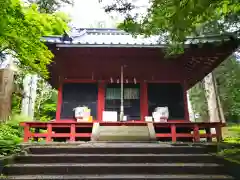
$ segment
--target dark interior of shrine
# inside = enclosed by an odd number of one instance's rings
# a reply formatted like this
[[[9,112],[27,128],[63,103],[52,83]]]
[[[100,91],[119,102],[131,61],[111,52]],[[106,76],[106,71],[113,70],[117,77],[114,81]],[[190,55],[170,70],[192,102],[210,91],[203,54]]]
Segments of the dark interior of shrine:
[[[80,106],[86,106],[91,109],[91,115],[93,116],[93,120],[97,118],[97,105],[98,91],[98,87],[97,83],[67,83],[63,85],[62,96],[61,118],[62,119],[74,119],[74,108]]]
[[[150,117],[156,107],[163,107],[167,106],[169,110],[169,120],[185,120],[184,111],[184,94],[183,89],[180,83],[148,83],[147,91],[148,93],[148,112]],[[86,106],[91,109],[91,114],[93,117],[93,119],[97,119],[97,107],[98,91],[98,87],[97,83],[67,83],[63,85],[62,104],[61,115],[61,119],[74,119],[74,113],[73,109],[78,106]],[[129,83],[124,85],[124,113],[127,117],[128,120],[141,120],[140,105],[140,84]],[[105,88],[106,88],[105,99],[105,111],[116,111],[120,114],[121,96],[121,88],[120,83],[115,83],[111,84],[107,84]]]
[[[183,120],[185,119],[184,102],[184,92],[181,84],[179,83],[149,83],[148,86],[148,108],[149,116],[151,116],[153,111],[157,107],[168,107],[169,113],[169,120]]]

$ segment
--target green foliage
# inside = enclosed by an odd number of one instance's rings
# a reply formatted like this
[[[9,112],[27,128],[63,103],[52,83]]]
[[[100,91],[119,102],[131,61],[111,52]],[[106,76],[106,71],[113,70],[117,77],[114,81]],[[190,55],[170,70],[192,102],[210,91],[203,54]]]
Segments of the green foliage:
[[[22,96],[19,96],[19,93],[18,95],[15,91],[12,95],[12,99],[11,103],[13,104],[11,104],[12,110],[12,114],[19,114],[21,111],[21,106]]]
[[[27,73],[34,72],[43,77],[48,77],[47,65],[51,62],[53,55],[46,45],[41,41],[41,37],[47,35],[61,35],[65,30],[69,30],[67,24],[70,20],[64,13],[58,12],[51,12],[51,14],[47,13],[50,10],[43,11],[43,3],[47,3],[55,2],[54,7],[47,6],[55,11],[59,4],[57,0],[40,1],[36,0],[37,5],[35,4],[21,4],[20,0],[6,0],[0,2],[1,9],[0,14],[0,55],[10,54],[17,59],[18,67],[20,67],[20,71],[15,76],[15,88],[12,100],[12,114],[19,113],[21,108],[22,90],[22,86],[23,78]],[[22,142],[23,132],[23,128],[18,124],[21,122],[30,120],[29,119],[21,116],[15,115],[6,122],[0,124],[0,155],[6,155],[18,152],[20,149],[19,143]],[[41,101],[38,109],[37,110],[37,117],[43,117],[39,120],[50,119],[53,115],[56,107],[56,92],[49,86],[41,86],[37,93],[42,95]],[[47,83],[42,79],[40,82],[45,85]],[[67,0],[61,0],[61,2],[71,2]]]
[[[124,0],[117,0],[111,5],[106,7],[106,12],[117,11],[126,14],[124,22],[119,25],[119,28],[123,29],[128,32],[135,34],[143,34],[147,36],[152,35],[160,35],[165,37],[166,42],[171,44],[174,48],[175,53],[181,49],[183,43],[188,36],[195,36],[201,34],[222,33],[234,28],[234,31],[238,32],[240,28],[239,20],[240,18],[240,5],[239,0],[210,1],[208,0],[180,0],[182,1],[174,0],[150,0],[150,6],[145,15],[135,13],[131,10],[138,8],[134,4],[128,3]]]
[[[199,114],[199,118],[195,120],[201,122],[208,121],[209,117],[208,115],[208,111],[207,102],[205,94],[204,86],[202,82],[198,82],[194,87],[190,89],[189,93],[190,97],[190,102],[191,102],[194,114],[198,113]]]
[[[226,117],[227,122],[232,123],[239,123],[240,117],[240,91],[239,93],[240,85],[240,63],[235,58],[231,58],[224,61],[217,69],[216,67],[215,73],[217,84],[218,90],[223,108],[225,117]]]
[[[240,144],[240,125],[235,125],[228,127],[228,131],[226,136],[225,134],[224,142],[231,143],[233,143]]]
[[[14,153],[19,152],[20,148],[19,143],[22,142],[23,133],[23,129],[19,124],[20,122],[29,120],[28,119],[28,118],[22,116],[16,115],[13,116],[13,117],[6,122],[0,124],[0,155],[6,155]]]
[[[39,11],[43,13],[50,13],[48,14],[56,12],[63,4],[68,4],[73,5],[73,0],[29,0],[30,3],[34,3],[38,5],[39,7]]]
[[[228,130],[227,137],[225,133],[224,144],[222,145],[220,145],[220,152],[219,150],[218,155],[223,157],[231,161],[233,161],[239,163],[240,163],[240,147],[239,149],[240,141],[240,125],[235,125],[227,127]]]
[[[44,122],[47,121],[51,120],[55,118],[56,111],[57,97],[57,91],[53,89],[52,88],[44,79],[42,79],[38,81],[37,96],[36,100],[35,113],[35,117],[37,120],[44,121]]]
[[[20,114],[21,110],[21,104],[23,95],[22,90],[23,92],[23,79],[25,75],[24,71],[17,71],[19,72],[15,72],[14,79],[14,88],[12,96],[12,105],[11,103],[12,114]]]
[[[18,59],[19,63],[19,67],[23,69],[26,72],[36,72],[44,77],[47,77],[48,73],[46,66],[50,63],[53,56],[51,52],[44,43],[40,40],[42,36],[46,35],[63,34],[64,30],[68,30],[67,24],[70,20],[62,14],[58,13],[52,14],[39,13],[37,5],[25,6],[21,5],[20,0],[6,0],[4,1],[0,1],[1,10],[0,13],[0,53],[9,54]]]
[[[232,148],[230,149],[225,149],[219,152],[218,155],[223,157],[231,161],[233,161],[237,163],[240,163],[240,149],[238,148]]]
[[[36,73],[44,78],[48,76],[47,66],[51,61],[53,54],[41,40],[41,37],[47,35],[61,35],[66,30],[68,30],[68,26],[67,24],[70,20],[68,16],[63,13],[59,12],[51,13],[53,14],[41,13],[39,12],[39,8],[36,4],[32,4],[23,6],[20,2],[20,0],[7,0],[5,1],[0,1],[0,3],[2,10],[0,13],[0,18],[1,22],[0,27],[0,55],[11,54],[18,59],[17,63],[19,68],[18,74],[15,75],[15,89],[12,98],[12,114],[20,113],[21,109],[21,100],[23,96],[23,90],[22,86],[23,78],[27,73],[32,72]],[[47,112],[54,111],[48,107],[47,107]],[[46,113],[42,115],[46,117]]]
[[[240,95],[239,91],[240,87],[240,63],[233,57],[226,60],[219,66],[214,70],[214,74],[216,79],[217,85],[217,90],[218,94],[220,97],[221,103],[226,121],[228,123],[239,123],[240,117]],[[200,81],[199,83],[194,86],[194,87],[190,89],[190,101],[191,101],[194,113],[199,113],[200,115],[199,121],[203,121],[207,119],[209,119],[208,116],[208,112],[207,103],[205,95],[205,90],[203,85]]]

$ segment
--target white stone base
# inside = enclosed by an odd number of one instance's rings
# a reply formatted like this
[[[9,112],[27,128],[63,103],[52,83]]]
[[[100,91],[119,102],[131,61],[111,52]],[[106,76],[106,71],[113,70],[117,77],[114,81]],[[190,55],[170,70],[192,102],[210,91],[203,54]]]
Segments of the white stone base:
[[[92,136],[91,140],[94,141],[152,141],[156,139],[155,136],[155,132],[152,123],[148,123],[148,125],[144,126],[99,126],[99,123],[94,123],[92,132]]]

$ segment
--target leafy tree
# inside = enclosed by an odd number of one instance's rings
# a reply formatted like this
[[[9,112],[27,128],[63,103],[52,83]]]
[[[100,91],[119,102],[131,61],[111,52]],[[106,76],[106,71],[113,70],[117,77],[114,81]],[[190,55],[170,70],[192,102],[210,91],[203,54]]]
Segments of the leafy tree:
[[[26,72],[36,72],[43,76],[43,77],[47,77],[48,72],[46,67],[51,61],[53,55],[46,45],[41,41],[41,36],[46,35],[63,34],[64,30],[68,30],[67,22],[70,20],[67,16],[61,13],[48,14],[44,13],[39,13],[37,5],[33,4],[27,7],[22,5],[19,0],[8,0],[4,1],[0,1],[1,10],[0,13],[0,54],[10,54],[18,59],[19,67]]]
[[[228,123],[239,123],[240,117],[240,91],[239,93],[240,85],[240,65],[239,61],[236,60],[236,58],[232,57],[223,62],[215,71],[214,73],[216,77],[217,84],[218,90],[223,108],[225,117],[226,117]]]
[[[29,0],[30,3],[34,3],[38,5],[39,9],[39,11],[43,13],[47,13],[50,14],[55,12],[64,4],[69,4],[73,5],[73,0]]]
[[[196,117],[195,120],[201,122],[208,121],[209,117],[208,112],[207,102],[205,94],[204,86],[203,82],[200,82],[195,85],[195,86],[191,88],[189,92],[190,98],[190,103],[191,101],[193,111],[195,115],[198,114],[199,114],[199,116],[196,120]]]
[[[223,62],[221,65],[214,70],[214,74],[216,79],[217,85],[217,90],[220,97],[221,102],[223,109],[224,115],[226,119],[226,122],[231,123],[239,123],[240,115],[240,95],[239,91],[240,87],[240,62],[237,61],[236,58],[232,57]],[[207,106],[204,86],[203,86],[202,82],[200,82],[194,86],[190,91],[190,99],[193,107],[193,111],[200,114],[199,121],[203,121],[207,119],[208,119]]]
[[[33,72],[44,78],[48,76],[47,66],[51,61],[53,54],[41,40],[41,37],[45,35],[59,35],[63,34],[65,30],[68,30],[68,26],[67,24],[70,20],[64,13],[58,12],[50,14],[44,13],[40,13],[37,5],[35,4],[26,5],[21,4],[20,0],[7,0],[5,1],[0,1],[1,10],[0,13],[0,52],[1,58],[5,59],[4,58],[6,54],[11,54],[17,61],[19,72],[15,76],[15,82],[16,88],[13,94],[12,99],[12,114],[19,113],[21,108],[22,90],[22,81],[25,74]]]
[[[40,79],[38,82],[37,96],[36,100],[35,113],[35,118],[38,120],[44,121],[48,121],[55,118],[56,111],[57,95],[57,91],[53,89],[52,88],[44,79]]]
[[[239,0],[229,0],[219,1],[199,0],[151,0],[146,15],[137,14],[133,14],[132,10],[138,8],[134,5],[134,1],[120,0],[116,0],[113,4],[106,6],[106,12],[117,11],[122,13],[126,16],[124,22],[119,25],[119,28],[123,29],[128,32],[135,34],[154,35],[160,35],[165,38],[166,42],[171,44],[177,49],[181,48],[183,43],[188,36],[195,36],[201,34],[206,34],[218,32],[219,33],[227,32],[231,30],[235,32],[235,35],[239,34],[240,26],[239,19],[240,21],[240,5]]]

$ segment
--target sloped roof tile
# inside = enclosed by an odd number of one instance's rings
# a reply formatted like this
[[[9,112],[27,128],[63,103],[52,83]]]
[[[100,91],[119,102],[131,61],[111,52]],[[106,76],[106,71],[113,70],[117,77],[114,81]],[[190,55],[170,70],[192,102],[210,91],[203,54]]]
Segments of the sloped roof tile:
[[[42,37],[42,40],[48,43],[52,43],[64,45],[79,45],[83,46],[85,45],[90,46],[88,45],[99,46],[108,46],[112,47],[116,46],[133,47],[159,47],[166,46],[166,43],[160,39],[160,36],[156,36],[156,35],[148,37],[144,37],[143,35],[139,35],[135,37],[134,37],[130,34],[121,30],[116,29],[96,28],[82,28],[78,29],[73,29],[69,34],[72,40],[70,41],[62,41],[62,36],[46,36]],[[205,42],[221,41],[229,37],[225,36],[219,35],[216,35],[212,36],[192,38],[188,38],[185,44],[196,43],[200,42],[198,41]]]

